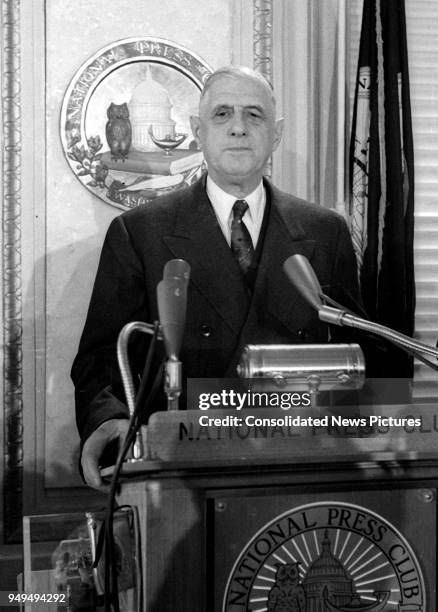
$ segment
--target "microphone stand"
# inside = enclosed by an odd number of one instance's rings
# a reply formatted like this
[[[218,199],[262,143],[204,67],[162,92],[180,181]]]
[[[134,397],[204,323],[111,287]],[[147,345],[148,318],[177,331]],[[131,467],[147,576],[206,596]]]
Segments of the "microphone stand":
[[[181,345],[186,311],[187,289],[190,273],[190,266],[186,261],[179,259],[167,261],[163,273],[163,280],[157,285],[157,296],[159,316],[161,323],[158,339],[163,340],[167,357],[164,375],[164,388],[167,398],[167,410],[178,410],[182,386],[182,364],[178,357]],[[155,335],[157,326],[138,321],[126,324],[119,334],[117,342],[117,357],[130,417],[132,421],[135,413],[135,389],[129,364],[128,351],[129,337],[134,330]],[[143,438],[140,429],[137,429],[135,440],[129,452],[127,460],[131,462],[140,461],[144,458]]]
[[[318,307],[318,315],[321,321],[339,326],[345,326],[359,329],[366,332],[374,334],[381,337],[414,353],[426,354],[438,358],[438,349],[429,346],[423,343],[417,341],[403,334],[383,325],[366,320],[339,309],[324,305]]]
[[[128,349],[129,338],[132,332],[139,331],[153,335],[155,331],[155,327],[150,324],[142,322],[132,322],[125,325],[119,334],[117,342],[117,357],[121,376],[130,417],[132,421],[135,411],[135,389],[129,364]],[[128,452],[127,459],[128,462],[135,462],[143,460],[144,456],[144,451],[142,434],[140,429],[138,429],[133,443]]]
[[[167,410],[172,411],[179,410],[179,398],[181,394],[182,386],[182,363],[176,356],[172,355],[166,360],[165,369],[164,390],[167,397]]]

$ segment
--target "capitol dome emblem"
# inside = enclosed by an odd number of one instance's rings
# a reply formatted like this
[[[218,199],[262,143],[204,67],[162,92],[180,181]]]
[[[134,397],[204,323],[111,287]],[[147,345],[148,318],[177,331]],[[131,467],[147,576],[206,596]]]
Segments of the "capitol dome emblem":
[[[418,561],[408,541],[389,521],[366,508],[346,503],[319,502],[294,508],[272,520],[256,533],[241,552],[232,569],[226,586],[222,610],[227,612],[426,612],[424,581]]]
[[[172,41],[153,37],[133,37],[113,42],[98,51],[81,65],[73,77],[64,95],[60,119],[60,137],[66,160],[75,176],[85,188],[95,196],[114,207],[125,210],[149,203],[158,197],[183,188],[198,180],[206,168],[203,155],[191,133],[190,116],[197,113],[201,90],[212,70],[204,60],[188,49]]]

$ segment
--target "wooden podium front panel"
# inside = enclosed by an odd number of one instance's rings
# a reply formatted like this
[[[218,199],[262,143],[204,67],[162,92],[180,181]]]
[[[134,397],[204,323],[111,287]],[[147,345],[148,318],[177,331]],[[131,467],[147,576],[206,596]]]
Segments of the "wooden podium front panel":
[[[367,609],[390,612],[435,610],[436,560],[436,489],[428,489],[332,491],[319,487],[306,493],[295,493],[285,489],[266,488],[263,492],[256,490],[221,492],[211,499],[210,515],[212,524],[209,545],[214,554],[210,555],[210,600],[208,609],[218,612],[263,612],[281,610],[313,611]],[[343,580],[346,585],[343,595],[335,592]],[[330,608],[324,603],[324,587],[328,600],[336,607]]]
[[[291,612],[347,612],[361,610],[377,612],[434,612],[438,610],[436,592],[436,561],[438,464],[437,427],[430,424],[431,411],[424,407],[393,407],[384,414],[420,414],[422,425],[406,431],[398,427],[371,435],[348,427],[348,432],[299,430],[275,427],[275,435],[259,436],[257,430],[223,432],[222,428],[199,426],[199,411],[153,414],[147,432],[148,459],[124,466],[120,502],[139,507],[142,539],[144,610],[148,612]],[[329,579],[321,581],[321,566],[330,572]],[[210,416],[223,417],[223,411],[211,411]]]

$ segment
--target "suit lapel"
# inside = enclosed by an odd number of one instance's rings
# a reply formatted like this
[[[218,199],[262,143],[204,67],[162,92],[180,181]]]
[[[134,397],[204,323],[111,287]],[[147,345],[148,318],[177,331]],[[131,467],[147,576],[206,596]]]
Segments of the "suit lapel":
[[[307,238],[303,228],[294,214],[293,203],[280,192],[266,183],[266,187],[271,199],[271,205],[270,216],[268,224],[254,292],[254,300],[258,309],[265,308],[285,325],[288,329],[293,321],[292,313],[299,295],[286,276],[283,270],[283,262],[293,254],[301,254],[306,256],[311,262],[315,247],[315,241]]]
[[[252,301],[249,313],[227,371],[227,375],[231,377],[235,375],[235,368],[241,356],[244,346],[249,343],[266,342],[266,330],[262,322],[272,316],[294,335],[296,334],[296,322],[297,302],[299,295],[288,279],[283,271],[283,263],[290,256],[294,254],[301,254],[305,256],[311,261],[315,248],[315,241],[308,239],[301,224],[294,213],[293,199],[289,196],[285,197],[281,192],[272,187],[266,182],[267,193],[271,203],[269,218]],[[269,327],[268,342],[283,341],[287,334],[279,334],[277,340],[273,340],[275,333],[268,322]]]
[[[191,281],[210,303],[212,307],[224,320],[235,333],[239,333],[246,319],[249,301],[238,266],[224,237],[206,193],[203,179],[184,192],[177,217],[174,234],[162,237],[164,242],[176,258],[184,259],[192,266]]]
[[[245,333],[251,326],[251,318],[248,314],[249,299],[237,264],[223,235],[205,191],[205,181],[201,180],[190,188],[181,193],[181,200],[173,234],[163,237],[163,241],[175,257],[185,259],[192,267],[191,281],[209,302],[213,308],[236,334]],[[265,311],[270,313],[289,329],[293,323],[293,313],[298,294],[283,271],[283,263],[290,256],[297,253],[302,254],[312,261],[316,241],[308,239],[301,224],[294,214],[293,201],[290,196],[286,196],[266,182],[267,194],[270,198],[271,208],[252,301],[252,310]]]

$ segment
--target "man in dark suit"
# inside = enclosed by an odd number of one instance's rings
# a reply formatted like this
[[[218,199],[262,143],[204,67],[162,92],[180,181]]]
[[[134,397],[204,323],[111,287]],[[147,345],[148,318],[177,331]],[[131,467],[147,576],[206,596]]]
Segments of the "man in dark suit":
[[[129,321],[153,321],[158,318],[156,288],[168,260],[179,257],[191,265],[186,326],[181,355],[185,377],[233,377],[243,348],[248,343],[292,343],[342,341],[342,329],[329,330],[288,282],[282,270],[282,263],[292,254],[301,253],[311,261],[324,291],[351,309],[361,312],[355,258],[348,230],[342,218],[327,208],[310,204],[279,191],[262,177],[266,163],[280,142],[283,122],[275,117],[275,102],[271,88],[259,74],[242,66],[218,70],[208,80],[201,97],[199,115],[192,118],[192,131],[205,156],[209,174],[188,188],[121,215],[112,222],[104,243],[87,319],[72,373],[76,389],[77,424],[83,441],[82,466],[86,481],[97,488],[102,486],[98,468],[100,457],[106,445],[126,432],[128,416],[116,360],[116,341],[121,328]],[[141,371],[142,350],[138,349],[133,368]]]

